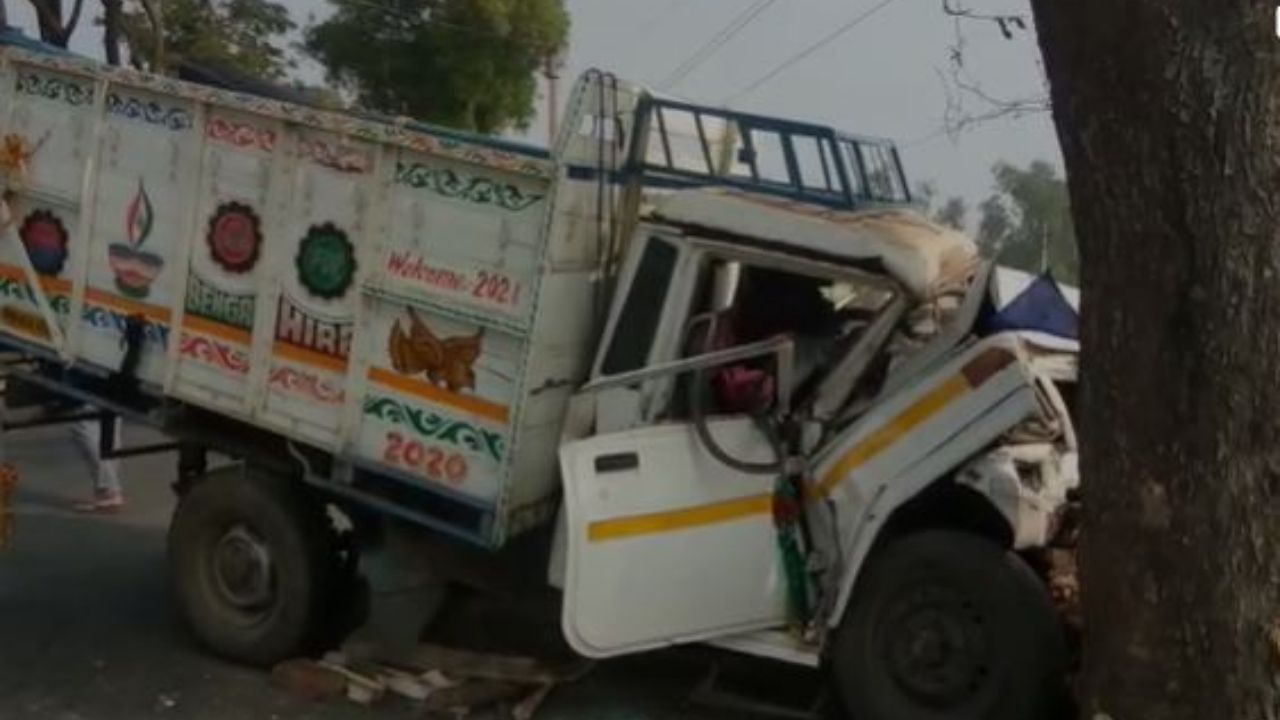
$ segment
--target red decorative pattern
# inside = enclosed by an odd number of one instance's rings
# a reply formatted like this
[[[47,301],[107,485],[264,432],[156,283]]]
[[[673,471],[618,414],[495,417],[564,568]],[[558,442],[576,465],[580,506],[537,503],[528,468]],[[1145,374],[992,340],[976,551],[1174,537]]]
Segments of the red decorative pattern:
[[[240,148],[256,148],[266,152],[273,152],[277,138],[275,130],[262,129],[246,123],[238,123],[216,117],[210,119],[207,124],[207,136],[213,140],[221,142]]]
[[[299,153],[301,157],[311,160],[317,164],[340,172],[362,174],[370,171],[370,162],[368,153],[358,149],[346,147],[313,138],[302,138],[299,142]]]
[[[208,339],[204,337],[183,333],[179,352],[181,357],[193,359],[221,368],[235,374],[246,374],[249,369],[249,362],[246,354],[242,351]]]
[[[311,373],[284,366],[278,366],[272,370],[268,384],[272,388],[327,404],[341,404],[345,396],[342,388],[330,381]]]

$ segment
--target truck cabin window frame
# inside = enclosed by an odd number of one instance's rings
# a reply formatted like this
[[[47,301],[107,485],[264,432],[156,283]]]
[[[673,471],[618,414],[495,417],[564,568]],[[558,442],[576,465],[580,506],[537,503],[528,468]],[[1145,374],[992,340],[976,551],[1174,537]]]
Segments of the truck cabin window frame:
[[[681,248],[658,235],[650,235],[645,240],[645,245],[633,271],[626,274],[627,287],[621,288],[621,305],[612,315],[606,329],[605,343],[595,373],[596,377],[616,375],[645,367],[650,364],[652,354],[676,277],[676,271],[680,261]],[[627,333],[616,332],[619,327],[627,328]]]

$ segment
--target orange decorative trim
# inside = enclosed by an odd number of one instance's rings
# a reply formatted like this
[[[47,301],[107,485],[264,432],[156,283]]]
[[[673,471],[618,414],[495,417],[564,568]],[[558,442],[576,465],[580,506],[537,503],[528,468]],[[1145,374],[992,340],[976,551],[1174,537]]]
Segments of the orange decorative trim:
[[[197,332],[219,338],[219,339],[247,346],[251,343],[251,333],[241,328],[235,327],[196,316],[186,315],[183,319],[183,329]]]
[[[170,321],[171,313],[168,308],[141,302],[123,297],[94,288],[87,288],[85,297],[88,302],[113,309],[128,315],[142,315],[154,323],[167,325]]]
[[[277,340],[273,345],[273,355],[277,357],[307,365],[324,369],[339,373],[346,373],[348,361]]]
[[[509,418],[509,407],[474,397],[452,392],[428,382],[401,375],[379,367],[370,367],[367,378],[376,383],[438,404],[449,406],[476,416],[506,424]]]
[[[61,293],[70,293],[72,288],[71,282],[61,278],[41,275],[40,280],[42,287],[46,292]],[[0,278],[26,283],[26,274],[22,268],[8,264],[0,264]]]

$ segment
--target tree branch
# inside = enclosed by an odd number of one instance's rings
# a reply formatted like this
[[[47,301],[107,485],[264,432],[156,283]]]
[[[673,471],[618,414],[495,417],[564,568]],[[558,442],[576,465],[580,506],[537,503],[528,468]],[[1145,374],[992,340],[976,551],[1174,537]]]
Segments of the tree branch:
[[[70,16],[66,21],[62,28],[61,32],[64,44],[69,43],[70,38],[79,23],[85,0],[75,0],[75,2]]]
[[[991,14],[977,13],[960,5],[958,0],[942,0],[943,11],[948,15],[960,19],[993,22],[998,26],[1003,36],[1009,40],[1013,39],[1012,27],[1024,31],[1028,28],[1026,16],[1019,14]]]
[[[1003,117],[1019,117],[1050,111],[1050,101],[1047,93],[1033,97],[1011,98],[999,97],[986,91],[969,73],[964,61],[966,42],[960,26],[961,18],[985,19],[985,16],[971,15],[958,16],[955,22],[955,40],[950,49],[949,67],[947,72],[938,71],[946,103],[942,128],[937,134],[945,133],[954,141],[963,132],[975,126]],[[983,108],[976,112],[969,111],[965,104],[965,97],[975,99]],[[950,6],[950,0],[944,0],[944,8],[951,14],[967,12]]]
[[[61,33],[62,24],[57,12],[47,4],[49,0],[28,0],[31,5],[36,12],[41,33],[41,39],[50,42],[56,42]]]
[[[165,42],[162,12],[155,0],[139,0],[152,28],[154,39],[152,70],[159,73],[164,72],[165,54]]]

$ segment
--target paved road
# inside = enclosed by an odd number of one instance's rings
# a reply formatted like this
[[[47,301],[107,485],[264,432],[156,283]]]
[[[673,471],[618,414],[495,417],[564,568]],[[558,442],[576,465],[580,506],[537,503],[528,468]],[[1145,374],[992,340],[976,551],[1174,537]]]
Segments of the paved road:
[[[169,455],[126,460],[122,470],[131,501],[125,513],[108,518],[78,516],[64,509],[88,490],[87,469],[64,429],[51,428],[10,435],[7,451],[23,473],[18,495],[17,546],[0,557],[0,720],[136,720],[140,718],[170,718],[174,720],[392,720],[422,716],[406,703],[388,702],[370,710],[339,702],[321,705],[300,703],[272,688],[265,674],[219,662],[197,650],[179,625],[168,597],[163,538],[173,499],[168,488],[175,462]],[[626,720],[713,719],[717,714],[686,707],[688,694],[705,673],[708,657],[703,651],[675,651],[601,665],[585,681],[558,689],[539,716],[540,720]],[[137,440],[139,434],[130,428],[125,439]]]

